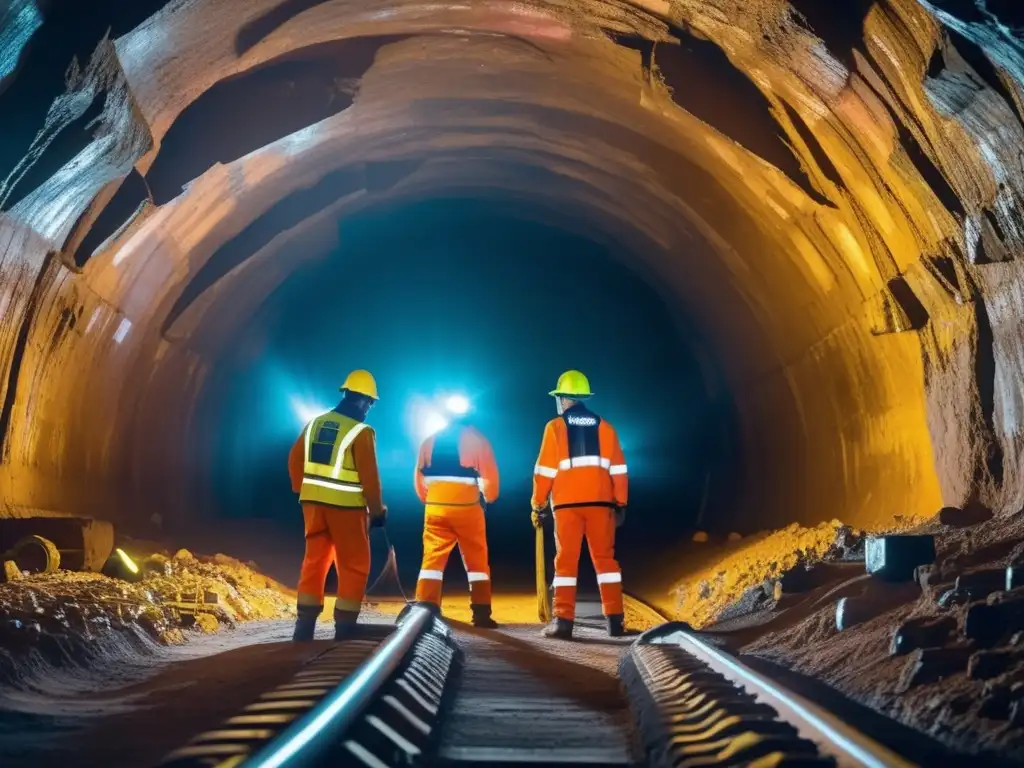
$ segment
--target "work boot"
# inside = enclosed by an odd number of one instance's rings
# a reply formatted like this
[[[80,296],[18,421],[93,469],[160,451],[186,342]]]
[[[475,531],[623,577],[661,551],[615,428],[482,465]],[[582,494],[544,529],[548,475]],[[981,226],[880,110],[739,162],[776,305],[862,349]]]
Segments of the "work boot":
[[[542,632],[543,636],[548,638],[568,640],[572,638],[574,621],[556,617]]]
[[[341,610],[336,608],[334,612],[335,626],[335,641],[341,641],[349,638],[353,636],[357,629],[357,622],[359,611]]]
[[[491,605],[471,605],[472,615],[472,625],[479,628],[496,629],[499,625],[493,619],[491,615]]]
[[[607,622],[607,632],[610,637],[620,637],[625,635],[624,620],[624,614],[615,614],[606,616]]]
[[[293,641],[298,642],[307,642],[314,640],[315,629],[318,618],[323,609],[323,606],[298,605],[297,608],[297,617],[293,637]]]

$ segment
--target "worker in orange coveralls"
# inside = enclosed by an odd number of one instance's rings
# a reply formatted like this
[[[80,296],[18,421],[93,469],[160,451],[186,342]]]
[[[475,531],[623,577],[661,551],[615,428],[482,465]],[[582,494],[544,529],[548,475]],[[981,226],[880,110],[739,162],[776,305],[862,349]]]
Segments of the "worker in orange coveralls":
[[[374,431],[364,423],[369,410],[378,399],[377,383],[369,372],[360,370],[351,373],[342,386],[343,398],[334,409],[317,417],[308,424],[293,446],[289,456],[289,470],[293,491],[298,493],[304,516],[306,548],[298,587],[297,618],[293,639],[299,642],[313,640],[316,621],[323,610],[326,577],[332,563],[336,564],[338,579],[337,601],[334,612],[336,641],[349,637],[354,631],[363,599],[370,568],[369,526],[384,526],[388,509],[383,503],[376,455]]]
[[[592,396],[588,378],[578,371],[568,371],[561,376],[555,389],[549,394],[556,398],[558,417],[546,425],[539,457],[535,466],[532,505],[532,523],[539,528],[549,514],[553,514],[556,544],[553,621],[544,631],[546,637],[570,639],[573,631],[577,588],[578,564],[584,536],[588,543],[597,578],[609,636],[624,635],[624,615],[620,566],[614,556],[615,529],[624,522],[628,493],[627,466],[617,434],[611,424],[586,408],[582,401]]]
[[[425,518],[423,538],[423,558],[416,589],[416,601],[440,609],[443,574],[450,553],[457,543],[467,572],[473,625],[484,628],[498,627],[491,615],[492,595],[484,507],[480,500],[491,505],[499,496],[499,474],[491,445],[483,434],[465,421],[462,414],[469,404],[463,404],[453,409],[453,418],[447,427],[424,441],[420,448],[414,479],[416,492],[425,505]]]

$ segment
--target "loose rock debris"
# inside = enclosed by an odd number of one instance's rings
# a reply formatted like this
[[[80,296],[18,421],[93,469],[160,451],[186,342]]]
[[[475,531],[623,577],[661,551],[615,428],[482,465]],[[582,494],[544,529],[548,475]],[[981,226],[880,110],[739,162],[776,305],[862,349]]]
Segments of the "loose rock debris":
[[[171,556],[158,553],[138,561],[141,579],[134,583],[97,574],[62,571],[44,575],[28,576],[0,585],[0,684],[10,684],[47,666],[86,665],[99,656],[121,653],[145,652],[156,646],[184,643],[189,632],[214,632],[246,621],[289,618],[295,616],[294,599],[284,587],[233,558],[221,555],[198,557],[184,549]]]
[[[810,530],[794,526],[773,534],[751,537],[752,543],[730,553],[675,590],[683,602],[679,617],[716,633],[742,653],[760,656],[796,672],[822,681],[855,700],[965,752],[1024,765],[1024,589],[1024,513],[1006,519],[975,515],[973,525],[953,511],[900,533],[934,537],[934,563],[919,564],[910,580],[894,584],[867,572],[866,562],[854,567],[847,563],[864,553],[863,540],[837,522]]]

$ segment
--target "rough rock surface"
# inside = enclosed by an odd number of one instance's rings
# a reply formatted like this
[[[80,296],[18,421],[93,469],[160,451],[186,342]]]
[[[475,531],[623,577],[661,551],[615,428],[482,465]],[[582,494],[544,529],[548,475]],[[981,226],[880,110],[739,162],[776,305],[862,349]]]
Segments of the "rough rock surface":
[[[843,0],[825,5],[805,0],[540,0],[434,5],[393,0],[280,3],[276,0],[146,0],[106,39],[103,13],[83,24],[64,62],[30,12],[17,34],[0,37],[0,60],[19,66],[3,73],[0,113],[24,115],[3,146],[0,245],[0,484],[5,503],[134,521],[135,509],[177,520],[208,504],[201,467],[211,441],[193,414],[206,380],[253,310],[290,272],[336,246],[338,217],[457,191],[498,200],[512,212],[615,243],[621,256],[660,285],[708,349],[708,387],[733,398],[745,466],[742,482],[724,474],[711,484],[723,530],[817,523],[836,517],[860,528],[888,527],[895,514],[920,515],[977,498],[1002,515],[1024,505],[1020,252],[1024,246],[1020,44],[1007,32],[1020,23],[1008,3]],[[43,114],[27,83],[38,82],[54,105]]]
[[[969,583],[971,574],[985,574],[1019,561],[1024,551],[1024,514],[986,522],[971,528],[944,526],[935,521],[920,530],[935,534],[939,553],[934,569],[924,589],[908,589],[903,600],[880,615],[840,632],[835,625],[835,602],[842,589],[841,583],[832,584],[826,597],[808,596],[809,611],[795,608],[770,623],[767,613],[749,624],[761,623],[765,630],[750,629],[730,634],[743,652],[771,660],[796,673],[819,679],[858,701],[967,752],[995,755],[1024,765],[1024,723],[1015,723],[1011,714],[1024,698],[1024,649],[1019,642],[1019,626],[1024,626],[1024,590],[986,592],[943,606],[938,600],[958,579]],[[926,627],[933,631],[919,631],[916,647],[895,648],[894,637],[909,628]],[[984,611],[983,622],[975,620]]]

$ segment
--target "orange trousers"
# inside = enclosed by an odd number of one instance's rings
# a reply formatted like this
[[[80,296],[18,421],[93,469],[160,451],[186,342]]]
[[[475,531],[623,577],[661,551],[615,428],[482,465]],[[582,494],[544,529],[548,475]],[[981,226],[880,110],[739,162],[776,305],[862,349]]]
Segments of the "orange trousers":
[[[614,511],[608,507],[565,507],[554,511],[554,524],[556,545],[553,613],[556,617],[574,621],[576,602],[578,566],[584,537],[586,537],[600,592],[603,612],[605,616],[623,614],[622,580],[620,567],[614,556],[615,524]]]
[[[457,543],[467,573],[471,605],[490,605],[492,596],[484,511],[480,505],[448,506],[428,504],[426,508],[423,538],[423,558],[416,591],[417,601],[434,603],[439,606],[441,602],[443,575],[450,553]]]
[[[340,509],[305,502],[302,506],[305,526],[305,552],[298,588],[298,605],[320,606],[324,604],[325,580],[332,563],[336,564],[338,579],[337,610],[359,611],[363,600],[370,568],[370,553],[367,512],[363,510]]]

